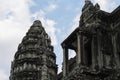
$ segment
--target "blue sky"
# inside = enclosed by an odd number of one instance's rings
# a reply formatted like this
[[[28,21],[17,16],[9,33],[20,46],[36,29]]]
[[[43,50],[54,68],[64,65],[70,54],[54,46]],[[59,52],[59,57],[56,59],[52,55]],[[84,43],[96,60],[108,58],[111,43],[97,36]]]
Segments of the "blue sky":
[[[54,52],[56,53],[57,57],[57,63],[59,66],[59,72],[61,71],[62,55],[62,49],[60,45],[63,40],[78,26],[81,13],[81,10],[84,4],[84,0],[15,0],[10,2],[10,0],[0,0],[0,50],[0,80],[8,80],[9,77],[11,61],[13,60],[13,57],[17,49],[18,44],[20,43],[25,34],[28,30],[32,24],[34,20],[38,19],[41,20],[42,23],[46,31],[50,36],[52,40],[52,44],[54,45]],[[104,10],[108,12],[110,12],[116,8],[120,4],[120,0],[92,0],[92,1],[94,4],[98,2],[100,5],[102,10]],[[72,57],[73,55],[74,54],[69,55]]]

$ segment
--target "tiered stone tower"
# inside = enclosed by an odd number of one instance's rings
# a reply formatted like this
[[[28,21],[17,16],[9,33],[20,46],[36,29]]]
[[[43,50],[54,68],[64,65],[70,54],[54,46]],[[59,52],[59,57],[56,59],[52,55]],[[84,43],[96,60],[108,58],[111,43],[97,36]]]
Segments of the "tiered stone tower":
[[[20,43],[18,47],[18,51],[16,53],[14,57],[14,61],[12,62],[11,69],[10,80],[56,80],[57,74],[57,73],[56,56],[53,51],[53,45],[52,47],[50,38],[42,26],[41,22],[38,20],[36,20],[31,27],[24,38],[23,39],[21,43]]]

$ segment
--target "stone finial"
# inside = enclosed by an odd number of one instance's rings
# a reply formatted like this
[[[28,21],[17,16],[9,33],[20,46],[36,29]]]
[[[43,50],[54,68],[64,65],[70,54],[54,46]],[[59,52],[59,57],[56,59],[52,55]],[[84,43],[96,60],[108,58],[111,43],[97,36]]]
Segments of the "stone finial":
[[[84,0],[87,1],[91,1],[89,0]]]
[[[91,3],[91,0],[85,0],[85,4],[87,4]]]
[[[85,0],[85,4],[82,9],[82,12],[86,10],[87,9],[89,8],[87,7],[93,6],[93,2],[92,4],[91,0]]]
[[[98,10],[100,10],[100,6],[97,2],[95,5],[95,8]]]
[[[35,20],[33,24],[33,26],[42,26],[42,24],[40,20]]]
[[[92,1],[90,0],[85,0],[85,2]]]

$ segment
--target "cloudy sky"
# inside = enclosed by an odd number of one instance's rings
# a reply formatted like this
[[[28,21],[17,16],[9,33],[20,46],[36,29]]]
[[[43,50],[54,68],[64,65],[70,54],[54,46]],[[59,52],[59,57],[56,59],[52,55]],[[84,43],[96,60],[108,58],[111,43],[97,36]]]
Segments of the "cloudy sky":
[[[47,32],[50,36],[52,40],[52,44],[53,44],[55,48],[54,52],[56,53],[57,57],[57,63],[59,66],[59,72],[61,71],[62,55],[62,50],[60,45],[63,40],[77,27],[78,27],[79,18],[81,14],[81,10],[83,5],[84,5],[84,0],[0,0],[0,80],[9,80],[11,60],[12,62],[13,58],[13,57],[17,49],[18,44],[20,43],[23,37],[28,30],[32,24],[34,20],[38,19],[41,20],[42,23]],[[106,11],[110,12],[116,8],[117,8],[120,3],[120,0],[92,0],[93,3],[99,3],[101,7],[101,9]]]

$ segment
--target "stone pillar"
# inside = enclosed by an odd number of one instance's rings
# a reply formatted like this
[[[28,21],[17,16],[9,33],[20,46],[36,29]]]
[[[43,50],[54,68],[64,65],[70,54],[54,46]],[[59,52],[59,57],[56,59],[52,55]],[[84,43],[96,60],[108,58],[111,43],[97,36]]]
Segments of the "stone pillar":
[[[92,52],[92,63],[93,69],[95,66],[95,54],[96,56],[94,49],[95,51],[94,47],[95,49],[94,40],[94,35],[92,38],[92,45],[91,43],[92,48],[91,46]]]
[[[86,64],[86,60],[84,59],[86,59],[85,48],[85,41],[84,43],[85,38],[82,34],[81,36],[80,40],[81,38],[81,44],[80,42],[81,48],[81,64],[84,65]]]
[[[65,77],[67,75],[68,71],[68,50],[65,46],[63,49],[63,77]]]
[[[81,62],[81,40],[80,42],[81,38],[81,36],[78,32],[77,37],[77,53],[76,57],[77,61],[77,64],[80,64]]]
[[[92,48],[91,46],[92,50],[92,65],[94,69],[98,64],[97,56],[98,52],[98,48],[97,50],[98,46],[97,48],[98,44],[97,46],[98,42],[97,44],[97,39],[96,35],[93,35],[92,40],[92,46],[91,44]]]
[[[98,52],[97,58],[99,67],[102,68],[103,66],[103,53],[101,51],[101,36],[98,30],[97,41],[97,54]]]
[[[119,55],[117,53],[117,47],[116,38],[116,34],[114,35],[112,35],[112,40],[113,48],[113,52],[115,63],[117,68],[119,68]]]

